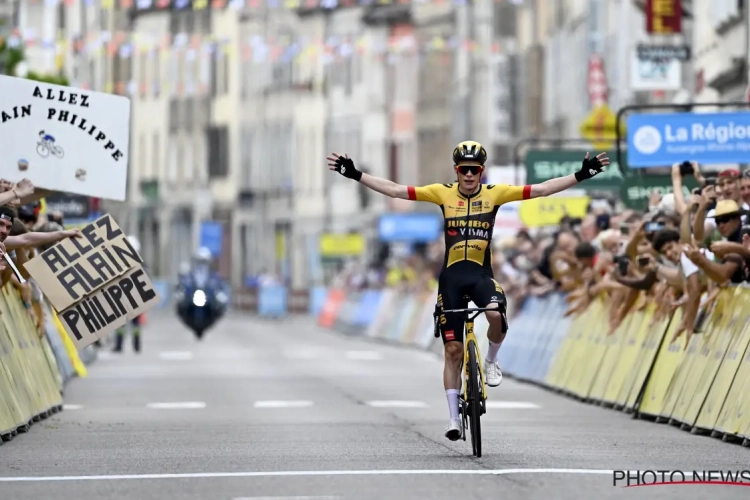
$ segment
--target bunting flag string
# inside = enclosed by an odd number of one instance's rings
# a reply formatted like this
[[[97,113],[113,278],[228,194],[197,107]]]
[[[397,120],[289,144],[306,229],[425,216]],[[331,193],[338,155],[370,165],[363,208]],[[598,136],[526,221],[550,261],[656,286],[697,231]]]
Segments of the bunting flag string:
[[[413,35],[386,36],[370,34],[331,37],[327,39],[306,37],[276,36],[264,37],[256,35],[240,38],[185,33],[157,35],[151,33],[124,31],[108,31],[90,32],[84,36],[51,39],[41,38],[34,30],[14,28],[7,38],[8,45],[54,52],[57,67],[62,69],[65,60],[75,56],[110,57],[124,59],[145,57],[144,63],[156,67],[165,67],[151,81],[104,83],[104,91],[125,94],[144,92],[149,88],[158,88],[178,94],[206,93],[210,81],[211,59],[222,58],[229,64],[253,65],[290,64],[313,67],[320,61],[325,66],[353,58],[370,58],[395,64],[403,57],[409,57],[410,64],[428,61],[446,66],[453,63],[450,55],[460,51],[500,53],[500,44],[481,45],[475,41],[458,37],[433,36],[426,38]],[[468,0],[317,0],[244,0],[240,1],[194,0],[26,0],[33,4],[43,2],[52,6],[62,3],[69,5],[82,1],[87,5],[98,5],[107,10],[116,6],[140,9],[153,8],[192,8],[196,10],[208,7],[279,7],[296,8],[300,6],[334,8],[338,6],[371,4],[384,5],[394,4],[463,3]],[[90,82],[85,81],[73,83],[83,88],[91,88]],[[476,0],[481,1],[508,1],[504,0]]]
[[[183,33],[158,36],[146,33],[119,32],[113,33],[105,31],[85,37],[75,36],[70,39],[41,39],[30,29],[24,33],[14,30],[8,38],[8,45],[12,47],[23,46],[31,48],[37,47],[46,50],[66,54],[100,55],[105,50],[111,55],[118,54],[121,59],[157,51],[180,50],[189,52],[199,50],[211,52],[218,50],[230,55],[239,52],[242,61],[260,63],[293,60],[298,61],[324,55],[345,58],[355,55],[383,56],[391,54],[410,54],[427,55],[433,52],[442,53],[459,51],[500,53],[501,45],[496,42],[485,46],[472,40],[450,37],[435,36],[427,39],[419,39],[412,35],[390,37],[369,35],[341,37],[331,37],[327,40],[284,36],[264,38],[256,35],[234,41],[226,37]]]
[[[103,9],[132,9],[136,11],[164,9],[201,11],[207,9],[266,9],[270,10],[279,9],[293,10],[332,9],[362,6],[422,5],[438,4],[443,5],[465,5],[469,0],[25,0],[32,4],[38,4],[43,3],[54,7],[59,4],[72,5],[77,1],[82,1],[84,5],[92,6],[98,3]],[[511,0],[475,0],[473,1],[502,3]]]

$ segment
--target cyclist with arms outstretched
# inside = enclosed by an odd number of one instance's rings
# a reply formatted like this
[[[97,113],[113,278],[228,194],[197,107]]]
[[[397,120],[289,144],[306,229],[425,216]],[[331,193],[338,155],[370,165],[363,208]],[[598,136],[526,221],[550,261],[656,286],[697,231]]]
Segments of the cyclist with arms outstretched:
[[[377,192],[390,197],[432,203],[441,207],[445,221],[445,259],[438,282],[438,303],[442,309],[457,309],[463,306],[463,296],[468,295],[478,308],[494,308],[498,311],[487,311],[489,348],[484,367],[488,386],[495,387],[501,384],[502,374],[497,363],[497,354],[508,330],[505,295],[502,288],[494,279],[491,263],[491,240],[498,207],[506,203],[548,196],[565,190],[602,172],[609,162],[605,152],[590,158],[587,153],[578,172],[567,176],[548,180],[539,184],[522,186],[500,185],[482,185],[480,181],[487,157],[486,149],[473,140],[460,143],[453,151],[454,170],[457,176],[457,183],[435,184],[419,187],[402,185],[361,172],[347,155],[332,154],[328,159],[329,168]],[[458,410],[463,356],[463,321],[460,316],[447,314],[440,318],[442,339],[444,343],[444,384],[451,418],[444,435],[451,440],[459,440],[461,433],[461,423]]]

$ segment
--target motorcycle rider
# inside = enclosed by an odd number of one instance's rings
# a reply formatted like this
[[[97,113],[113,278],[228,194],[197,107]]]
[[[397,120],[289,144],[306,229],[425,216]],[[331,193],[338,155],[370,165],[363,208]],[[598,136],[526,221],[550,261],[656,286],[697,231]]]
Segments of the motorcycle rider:
[[[213,255],[208,248],[202,247],[197,250],[192,260],[192,266],[186,271],[183,267],[178,278],[178,297],[177,312],[185,324],[194,329],[192,314],[193,306],[204,307],[208,315],[208,322],[206,327],[210,326],[224,314],[228,302],[227,287],[224,281],[212,268]],[[194,294],[201,289],[206,297],[205,304],[199,306],[194,303]]]

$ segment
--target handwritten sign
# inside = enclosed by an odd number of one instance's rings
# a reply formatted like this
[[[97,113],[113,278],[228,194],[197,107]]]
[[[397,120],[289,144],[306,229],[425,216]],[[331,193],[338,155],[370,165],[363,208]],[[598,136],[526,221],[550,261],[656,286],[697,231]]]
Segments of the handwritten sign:
[[[36,187],[121,201],[125,200],[128,162],[130,119],[130,100],[122,96],[67,87],[7,76],[0,76],[0,132],[3,138],[3,155],[6,160],[0,164],[0,177],[11,179],[29,178]]]
[[[83,237],[64,239],[25,264],[25,268],[34,279],[58,313],[62,325],[78,349],[88,346],[159,303],[160,298],[143,266],[142,259],[113,218],[107,214],[80,229]]]
[[[128,320],[136,317],[157,304],[159,300],[157,293],[150,278],[141,267],[137,267],[120,277],[116,278],[75,304],[60,312],[59,316],[64,328],[77,347],[81,345],[86,346],[109,334],[118,328],[126,324]]]
[[[107,214],[82,228],[83,237],[64,239],[25,264],[27,271],[40,285],[54,307],[59,311],[65,309],[105,283],[142,264],[142,259],[132,246],[123,232],[111,216]]]

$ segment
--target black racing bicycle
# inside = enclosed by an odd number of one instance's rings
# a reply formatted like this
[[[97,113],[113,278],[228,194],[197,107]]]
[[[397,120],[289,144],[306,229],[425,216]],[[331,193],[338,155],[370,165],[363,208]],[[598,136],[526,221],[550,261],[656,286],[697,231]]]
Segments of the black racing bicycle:
[[[482,313],[489,311],[496,311],[496,308],[467,308],[444,310],[437,304],[434,312],[435,324],[434,334],[436,338],[440,338],[440,316],[447,313],[460,315],[463,319],[465,331],[464,340],[464,354],[462,366],[464,370],[463,388],[459,397],[459,412],[462,424],[461,437],[466,442],[466,428],[470,427],[473,453],[478,459],[482,455],[480,418],[486,411],[486,387],[481,356],[474,330],[474,319]],[[467,296],[463,296],[466,306],[471,299]]]

